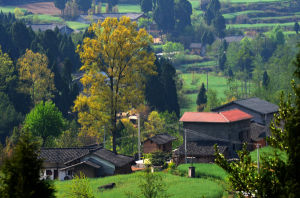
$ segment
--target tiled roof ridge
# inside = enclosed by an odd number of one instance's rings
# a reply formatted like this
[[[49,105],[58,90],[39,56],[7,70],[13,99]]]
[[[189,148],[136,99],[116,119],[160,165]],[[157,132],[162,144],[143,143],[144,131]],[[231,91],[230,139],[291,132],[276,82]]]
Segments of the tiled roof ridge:
[[[221,114],[223,113],[221,112],[218,113],[226,120],[226,122],[230,123],[231,121],[228,120],[225,115]]]

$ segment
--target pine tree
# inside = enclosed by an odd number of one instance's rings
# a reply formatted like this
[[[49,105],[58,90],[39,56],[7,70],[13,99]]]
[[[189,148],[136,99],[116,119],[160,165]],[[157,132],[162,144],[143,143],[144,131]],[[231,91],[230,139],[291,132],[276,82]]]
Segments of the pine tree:
[[[54,188],[48,181],[40,179],[41,172],[43,160],[39,158],[39,145],[36,141],[32,141],[32,137],[29,133],[25,132],[21,136],[16,146],[13,150],[12,156],[5,159],[1,170],[3,175],[0,179],[1,186],[0,191],[0,197],[13,198],[41,198],[39,197],[47,198],[54,197]]]
[[[270,80],[270,79],[268,75],[267,71],[266,70],[263,74],[263,83],[262,83],[264,88],[267,88],[269,84]]]
[[[297,35],[300,27],[298,22],[295,22],[294,27],[294,29],[295,31]]]
[[[204,105],[207,103],[207,99],[206,90],[203,82],[202,85],[198,94],[196,104],[197,102],[198,107],[198,111],[202,111],[204,109]]]

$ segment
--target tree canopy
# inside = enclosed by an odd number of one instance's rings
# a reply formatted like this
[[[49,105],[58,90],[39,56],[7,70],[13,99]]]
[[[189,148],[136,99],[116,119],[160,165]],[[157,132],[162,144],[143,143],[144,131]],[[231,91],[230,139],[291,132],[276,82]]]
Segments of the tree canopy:
[[[40,102],[40,103],[36,105],[26,117],[24,123],[24,128],[30,132],[35,136],[40,137],[43,139],[43,145],[45,145],[47,138],[52,137],[56,137],[60,135],[64,128],[64,120],[62,114],[55,105],[51,102]]]
[[[155,57],[153,53],[148,51],[148,46],[152,41],[152,37],[148,35],[145,29],[137,30],[137,23],[132,23],[128,17],[122,17],[119,21],[115,18],[107,18],[103,21],[93,25],[89,30],[94,32],[95,38],[85,38],[83,44],[77,49],[83,64],[81,70],[85,72],[81,80],[84,87],[83,93],[78,96],[75,102],[74,110],[78,112],[78,120],[82,127],[81,129],[83,134],[97,134],[104,125],[111,131],[113,138],[113,151],[116,152],[117,118],[118,113],[126,111],[139,104],[143,101],[143,95],[145,76],[151,74],[155,74],[154,69],[154,65]]]

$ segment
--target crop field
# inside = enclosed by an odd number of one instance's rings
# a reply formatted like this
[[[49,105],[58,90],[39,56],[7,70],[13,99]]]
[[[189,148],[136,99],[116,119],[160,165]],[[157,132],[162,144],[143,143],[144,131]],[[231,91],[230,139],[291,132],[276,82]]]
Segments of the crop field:
[[[288,157],[286,153],[278,149],[276,149],[270,146],[265,146],[267,147],[260,148],[259,151],[260,161],[262,157],[265,157],[270,156],[274,154],[274,151],[278,151],[276,152],[278,153],[280,158],[285,161],[287,161]],[[252,161],[256,162],[257,160],[257,149],[253,151],[250,154]]]
[[[89,25],[84,23],[77,22],[71,21],[66,21],[66,24],[71,28],[75,30],[81,30],[86,28],[90,26]]]
[[[224,190],[222,186],[218,183],[209,179],[189,178],[177,176],[166,173],[157,173],[162,175],[167,187],[168,194],[170,194],[172,198],[187,198],[185,197],[194,198],[202,197],[211,198],[219,198],[223,196]],[[136,195],[140,192],[138,186],[142,177],[142,173],[132,173],[134,174],[122,175],[118,175],[109,177],[93,179],[89,179],[95,197],[107,198],[116,197],[120,198],[124,198],[128,197],[125,193],[132,193]],[[71,198],[69,191],[72,181],[55,181],[56,195],[57,198]],[[114,189],[108,190],[101,192],[97,190],[98,187],[112,182],[116,183],[116,187]]]
[[[227,19],[232,19],[236,17],[236,16],[245,15],[251,13],[262,13],[265,11],[255,10],[245,10],[247,11],[243,11],[231,13],[223,14],[224,18]]]
[[[268,27],[271,28],[275,26],[280,25],[282,27],[292,27],[294,26],[294,22],[290,22],[286,23],[265,23],[249,24],[230,24],[226,26],[227,29],[231,28],[244,29],[255,29],[264,28]]]
[[[10,13],[8,12],[14,13],[14,9],[18,7],[10,6],[0,6],[0,12],[6,13]],[[27,10],[23,8],[19,8],[22,10],[20,11],[26,12]]]

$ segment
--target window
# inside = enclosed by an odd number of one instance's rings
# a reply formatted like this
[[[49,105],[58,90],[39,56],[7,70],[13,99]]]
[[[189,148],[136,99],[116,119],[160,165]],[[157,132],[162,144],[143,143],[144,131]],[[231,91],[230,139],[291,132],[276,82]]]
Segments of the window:
[[[72,170],[68,170],[67,175],[72,176]]]
[[[46,175],[48,176],[52,175],[52,170],[46,170]]]

